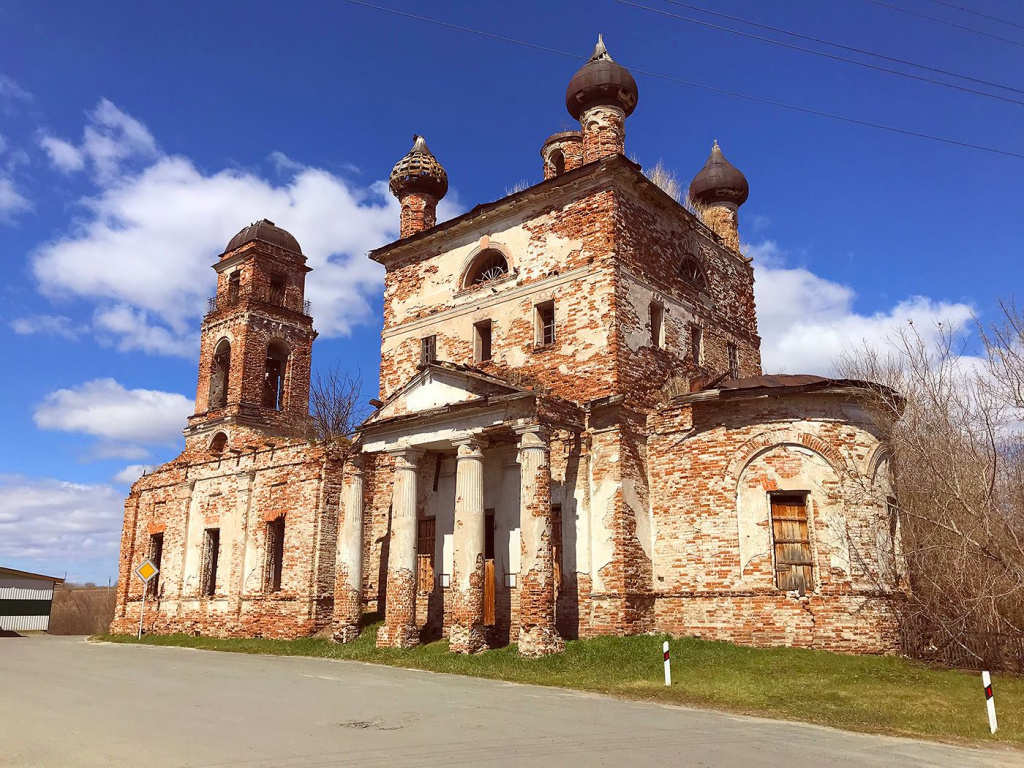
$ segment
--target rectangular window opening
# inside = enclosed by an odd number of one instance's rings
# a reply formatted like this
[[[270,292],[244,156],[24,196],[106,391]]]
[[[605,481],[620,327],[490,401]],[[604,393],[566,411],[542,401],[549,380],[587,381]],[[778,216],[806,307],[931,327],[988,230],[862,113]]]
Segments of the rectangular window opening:
[[[157,596],[160,577],[159,571],[161,567],[164,534],[152,534],[150,538],[147,558],[157,567],[158,573],[147,583],[147,588],[149,596]]]
[[[555,313],[554,301],[547,301],[535,306],[536,343],[541,346],[554,345],[556,338]]]
[[[201,592],[203,596],[210,597],[214,595],[217,587],[217,577],[220,543],[220,530],[216,528],[205,529],[204,535],[203,564],[201,586]]]
[[[285,536],[285,517],[281,516],[267,523],[267,551],[268,557],[267,568],[266,591],[271,592],[280,592],[282,587],[283,563]]]
[[[436,525],[436,517],[419,519],[417,526],[417,560],[418,572],[417,582],[419,592],[432,592],[434,583],[435,545]]]
[[[735,379],[739,378],[739,353],[737,345],[733,343],[728,343],[729,377]]]
[[[562,508],[562,504],[555,504],[551,506],[551,531],[552,555],[554,574],[554,585],[556,590],[560,589],[562,585],[562,563],[563,541]]]
[[[665,338],[664,317],[665,311],[663,305],[657,302],[651,302],[650,307],[651,340],[654,347],[665,349]]]
[[[284,304],[286,282],[284,275],[271,275],[270,282],[269,302],[273,304],[280,305]]]
[[[436,335],[433,335],[421,338],[421,365],[427,365],[434,363],[437,359],[436,348]]]
[[[492,320],[484,320],[474,324],[474,355],[476,362],[480,363],[492,360]]]
[[[228,291],[228,301],[233,304],[238,300],[240,293],[240,284],[241,272],[238,269],[229,276]]]
[[[703,366],[704,362],[703,355],[703,328],[699,325],[695,324],[690,327],[690,352],[692,361],[695,366]]]
[[[804,593],[813,589],[813,563],[809,538],[806,494],[774,494],[770,496],[775,563],[776,581],[779,589]]]

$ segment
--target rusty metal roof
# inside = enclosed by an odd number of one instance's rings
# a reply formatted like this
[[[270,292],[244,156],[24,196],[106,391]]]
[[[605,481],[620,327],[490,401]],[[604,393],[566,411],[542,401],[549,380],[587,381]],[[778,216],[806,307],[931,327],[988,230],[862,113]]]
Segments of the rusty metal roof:
[[[230,240],[225,249],[225,253],[232,251],[254,240],[266,242],[302,255],[301,249],[295,237],[285,230],[277,226],[271,221],[263,219],[244,228]]]
[[[706,163],[692,180],[689,189],[690,197],[705,203],[726,202],[742,205],[749,197],[749,186],[746,177],[726,159],[716,140]]]
[[[806,374],[800,375],[781,375],[765,375],[740,379],[724,380],[714,388],[724,390],[740,390],[766,388],[801,387],[816,384],[828,384],[833,383],[844,384],[849,382],[834,380],[819,376]]]
[[[634,111],[638,100],[638,88],[634,79],[627,69],[615,62],[606,49],[603,39],[600,35],[592,56],[586,64],[575,73],[567,88],[566,95],[566,107],[572,117],[578,120],[583,110],[591,106],[602,104],[616,105],[623,109],[627,117]]]
[[[407,192],[421,192],[429,194],[439,200],[444,197],[448,190],[448,179],[446,171],[430,150],[422,136],[414,134],[412,149],[394,167],[390,175],[389,188],[396,198]]]

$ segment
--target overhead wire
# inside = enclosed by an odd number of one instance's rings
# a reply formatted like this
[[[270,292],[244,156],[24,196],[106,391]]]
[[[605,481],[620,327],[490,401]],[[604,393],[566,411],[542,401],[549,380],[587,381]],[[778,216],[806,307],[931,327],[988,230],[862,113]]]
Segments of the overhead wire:
[[[842,62],[848,63],[889,74],[903,77],[1005,102],[1024,106],[1024,101],[1006,96],[990,93],[966,86],[959,85],[924,76],[901,71],[793,44],[720,25],[635,2],[631,0],[615,0],[620,4],[694,24],[748,38]]]
[[[929,0],[932,2],[939,5],[958,10],[974,15],[1021,29],[1024,29],[1024,24],[1017,23],[1003,18],[983,13],[974,9],[952,3],[945,0]]]
[[[909,15],[925,19],[948,26],[1007,43],[1024,48],[1024,42],[1019,41],[993,34],[976,28],[950,21],[909,9],[904,8],[881,0],[866,0],[866,2],[882,7]]]
[[[662,2],[700,12],[704,14],[737,22],[761,29],[867,56],[948,76],[991,87],[1003,89],[1024,95],[1024,89],[1014,87],[920,63],[832,41],[753,21],[745,18],[723,13],[676,0],[662,0]]]
[[[1024,154],[995,147],[977,144],[878,123],[738,92],[683,79],[666,74],[630,67],[631,72],[719,94],[857,125],[907,136],[1024,160]],[[350,4],[446,28],[579,60],[585,60],[589,57],[543,45],[461,25],[368,2],[364,0],[343,0]]]

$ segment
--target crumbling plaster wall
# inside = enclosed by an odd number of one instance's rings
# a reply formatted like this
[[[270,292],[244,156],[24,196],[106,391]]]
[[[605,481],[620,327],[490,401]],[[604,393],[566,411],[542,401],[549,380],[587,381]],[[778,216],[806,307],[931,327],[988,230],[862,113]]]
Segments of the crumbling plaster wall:
[[[872,461],[880,449],[877,430],[867,411],[850,402],[849,395],[823,393],[698,403],[666,407],[651,417],[650,467],[654,544],[655,621],[659,630],[758,645],[792,645],[858,652],[879,652],[894,648],[893,620],[884,595],[894,586],[881,579],[890,545],[883,534],[890,524],[883,494],[874,489]],[[775,583],[769,497],[773,491],[807,492],[809,532],[814,563],[814,588],[805,596],[780,591]]]

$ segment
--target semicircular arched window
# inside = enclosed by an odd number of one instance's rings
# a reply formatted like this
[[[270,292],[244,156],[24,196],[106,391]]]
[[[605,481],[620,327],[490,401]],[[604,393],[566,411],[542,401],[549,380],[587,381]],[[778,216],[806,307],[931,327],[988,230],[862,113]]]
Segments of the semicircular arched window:
[[[687,283],[696,288],[703,291],[707,291],[708,285],[704,271],[698,261],[693,257],[687,257],[682,263],[680,270],[681,276]]]
[[[509,267],[507,259],[499,250],[489,249],[480,253],[467,274],[465,287],[470,287],[487,283],[503,278],[509,274]]]
[[[209,447],[210,454],[219,454],[223,453],[228,439],[226,433],[222,432],[217,432],[211,440]]]

